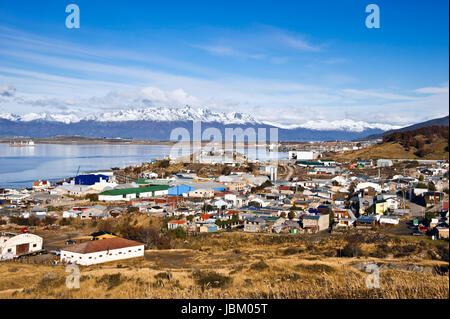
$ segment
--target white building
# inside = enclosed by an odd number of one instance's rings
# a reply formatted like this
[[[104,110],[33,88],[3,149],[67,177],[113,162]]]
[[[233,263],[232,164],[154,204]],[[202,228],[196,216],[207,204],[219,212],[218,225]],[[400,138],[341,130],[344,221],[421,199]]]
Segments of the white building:
[[[36,235],[28,233],[18,235],[10,233],[5,233],[0,235],[0,259],[8,259],[25,254],[42,250],[43,244],[43,239]]]
[[[61,261],[67,263],[77,264],[86,266],[95,264],[144,256],[144,244],[118,237],[100,240],[93,240],[69,247],[61,249]]]
[[[312,160],[316,159],[320,157],[320,153],[315,151],[289,151],[289,159],[302,160]]]
[[[377,161],[377,166],[380,167],[389,167],[393,166],[393,162],[391,160],[387,159],[380,159],[378,160]]]

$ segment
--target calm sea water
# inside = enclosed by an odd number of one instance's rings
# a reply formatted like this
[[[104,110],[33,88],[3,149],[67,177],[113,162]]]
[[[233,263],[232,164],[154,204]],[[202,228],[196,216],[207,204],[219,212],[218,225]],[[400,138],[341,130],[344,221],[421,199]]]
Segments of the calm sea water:
[[[75,176],[80,165],[80,172],[101,169],[105,169],[113,167],[125,167],[131,165],[150,161],[156,158],[161,158],[170,154],[171,147],[163,145],[71,145],[49,144],[37,144],[33,147],[10,147],[5,143],[0,143],[0,187],[11,187],[15,188],[30,187],[32,182],[40,179],[51,180],[58,180]],[[258,157],[257,152],[251,150],[245,152],[249,158],[255,159]],[[279,158],[287,158],[287,153],[280,153]]]

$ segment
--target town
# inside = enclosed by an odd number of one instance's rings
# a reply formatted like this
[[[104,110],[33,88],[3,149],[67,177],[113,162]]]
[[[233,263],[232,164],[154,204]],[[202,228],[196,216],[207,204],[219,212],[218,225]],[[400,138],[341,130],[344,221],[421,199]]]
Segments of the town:
[[[44,180],[35,181],[30,189],[0,189],[1,219],[0,255],[2,262],[40,263],[54,266],[72,264],[83,266],[143,258],[147,251],[156,249],[179,248],[176,243],[194,241],[200,237],[241,233],[256,236],[272,235],[292,237],[305,236],[347,236],[351,234],[379,234],[425,239],[437,242],[447,242],[447,249],[442,258],[448,263],[449,216],[448,211],[448,161],[436,160],[394,160],[384,159],[372,160],[338,161],[317,150],[289,151],[288,158],[275,163],[248,159],[244,154],[219,150],[214,152],[199,152],[188,158],[163,158],[121,169],[117,168],[80,173],[74,177],[57,183]],[[348,245],[338,251],[338,256],[356,257],[361,253],[359,249]],[[145,225],[155,225],[148,230]]]

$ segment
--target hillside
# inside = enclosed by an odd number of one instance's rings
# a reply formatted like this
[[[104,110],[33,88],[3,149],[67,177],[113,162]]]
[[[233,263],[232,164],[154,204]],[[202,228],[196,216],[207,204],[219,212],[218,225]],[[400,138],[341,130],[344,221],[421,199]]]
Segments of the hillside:
[[[370,135],[363,139],[366,139],[364,140],[380,139],[386,136],[396,132],[402,132],[414,130],[425,127],[434,126],[449,126],[449,116],[445,116],[445,117],[433,119],[428,121],[423,122],[412,125],[398,129],[393,130],[389,130],[382,133]]]
[[[333,158],[344,160],[367,159],[377,159],[381,158],[398,159],[427,159],[436,160],[449,159],[448,140],[449,134],[449,130],[448,126],[429,126],[403,132],[395,132],[388,135],[384,136],[382,142],[364,149],[348,152],[333,156]]]

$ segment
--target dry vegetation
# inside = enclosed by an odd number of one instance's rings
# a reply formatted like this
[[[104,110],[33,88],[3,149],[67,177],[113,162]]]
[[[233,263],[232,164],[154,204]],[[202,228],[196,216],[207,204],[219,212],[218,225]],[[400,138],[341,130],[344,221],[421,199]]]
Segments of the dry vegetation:
[[[66,274],[64,266],[34,265],[11,262],[0,263],[0,298],[449,298],[448,259],[448,243],[432,241],[412,241],[408,238],[392,237],[374,233],[363,235],[355,233],[349,234],[296,236],[263,234],[223,233],[188,238],[177,243],[178,249],[158,250],[147,250],[144,258],[114,262],[81,268],[80,289],[67,289],[65,283]],[[374,261],[381,267],[380,288],[370,289],[366,287],[367,274],[361,264]],[[337,257],[352,255],[356,257]]]
[[[449,159],[448,138],[448,127],[440,126],[423,127],[416,130],[401,132],[396,132],[383,137],[383,142],[360,150],[348,152],[334,156],[335,159],[346,160],[353,160],[358,158],[363,159],[378,159],[382,158],[399,159],[423,159],[438,160]]]

